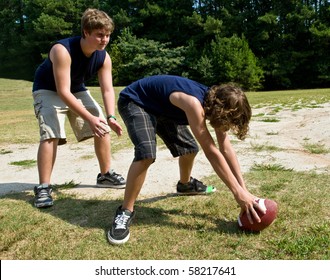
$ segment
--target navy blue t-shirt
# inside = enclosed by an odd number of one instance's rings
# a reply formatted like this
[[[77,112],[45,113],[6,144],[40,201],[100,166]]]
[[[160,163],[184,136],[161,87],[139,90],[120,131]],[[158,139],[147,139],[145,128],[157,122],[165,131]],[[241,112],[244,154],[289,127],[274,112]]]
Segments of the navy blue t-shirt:
[[[106,54],[106,50],[98,51],[94,52],[91,57],[86,57],[83,52],[80,45],[81,35],[76,37],[67,38],[54,43],[56,44],[58,43],[63,45],[68,51],[71,57],[71,92],[74,93],[81,91],[86,90],[84,82],[91,78],[103,65],[105,60]],[[45,89],[49,90],[56,91],[56,87],[53,72],[52,63],[48,56],[44,61],[37,69],[35,74],[32,92],[41,89]]]
[[[178,92],[182,92],[195,97],[199,100],[202,106],[203,106],[205,98],[209,88],[206,86],[197,82],[180,76],[164,75],[157,75],[144,78],[134,82],[123,90],[120,94],[121,97],[128,98],[149,112],[157,116],[162,116],[175,121],[179,124],[188,124],[187,118],[183,110],[172,104],[169,99],[171,93],[178,91]]]

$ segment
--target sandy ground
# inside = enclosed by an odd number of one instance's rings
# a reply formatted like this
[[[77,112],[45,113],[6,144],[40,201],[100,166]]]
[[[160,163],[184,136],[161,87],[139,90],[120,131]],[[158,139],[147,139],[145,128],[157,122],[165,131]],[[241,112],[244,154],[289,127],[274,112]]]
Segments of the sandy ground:
[[[250,136],[244,141],[238,141],[232,137],[233,142],[243,173],[248,172],[254,164],[276,164],[299,171],[330,172],[330,153],[322,154],[312,154],[304,148],[304,144],[315,144],[322,145],[330,151],[330,103],[326,103],[320,108],[307,108],[296,111],[289,109],[283,109],[275,115],[271,114],[272,108],[253,109],[253,119],[250,126]],[[122,198],[125,190],[118,190],[95,187],[98,165],[94,153],[92,142],[88,141],[84,143],[72,143],[59,147],[57,159],[52,177],[52,184],[62,184],[72,180],[79,185],[69,191],[83,197],[97,197],[106,192],[115,198]],[[0,196],[12,192],[31,191],[38,182],[38,173],[36,167],[24,168],[12,165],[11,162],[36,159],[38,144],[33,145],[16,145],[0,146],[0,151],[11,151],[11,153],[0,153]],[[177,160],[172,158],[168,150],[159,148],[156,162],[150,167],[146,181],[139,197],[144,197],[170,194],[175,192],[175,186],[179,177]],[[126,177],[133,155],[133,150],[129,149],[112,154],[112,168]],[[201,150],[196,159],[192,175],[199,179],[212,174],[213,171]],[[264,149],[260,151],[256,151],[255,147],[263,146],[277,146],[279,150]],[[267,117],[279,120],[278,122],[267,122],[261,121]],[[262,113],[266,114],[259,117]]]

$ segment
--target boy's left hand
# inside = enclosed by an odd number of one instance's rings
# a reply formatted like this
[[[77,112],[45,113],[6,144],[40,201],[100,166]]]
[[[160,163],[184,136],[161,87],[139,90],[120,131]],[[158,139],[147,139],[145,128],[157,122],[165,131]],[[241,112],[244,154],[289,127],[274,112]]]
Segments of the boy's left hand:
[[[108,120],[108,125],[110,126],[111,130],[115,131],[117,135],[117,136],[121,136],[123,131],[121,126],[116,120],[111,118],[111,119]]]

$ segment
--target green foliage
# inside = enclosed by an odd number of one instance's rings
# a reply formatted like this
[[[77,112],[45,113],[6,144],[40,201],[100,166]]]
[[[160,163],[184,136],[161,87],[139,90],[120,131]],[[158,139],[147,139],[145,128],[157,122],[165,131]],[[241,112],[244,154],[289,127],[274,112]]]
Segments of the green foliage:
[[[161,74],[180,74],[180,68],[184,58],[184,47],[169,48],[167,44],[145,39],[139,39],[135,36],[126,28],[123,33],[113,44],[114,51],[111,56],[112,56],[114,68],[114,80],[116,84],[125,85],[137,79],[147,76]]]
[[[262,75],[263,74],[262,69],[258,67],[256,58],[250,49],[246,40],[234,36],[230,38],[221,38],[217,35],[214,41],[213,39],[210,45],[210,51],[205,51],[205,53],[201,60],[197,64],[197,71],[201,72],[202,76],[207,80],[208,84],[215,84],[227,82],[234,82],[246,89],[250,90],[254,90],[261,87]]]
[[[43,0],[11,0],[7,5],[2,4],[5,9],[1,11],[5,14],[9,10],[13,11],[11,17],[6,16],[0,18],[0,23],[2,26],[2,21],[6,19],[6,25],[5,32],[12,35],[13,27],[19,32],[14,32],[15,36],[4,36],[5,38],[0,37],[0,61],[5,62],[0,64],[1,77],[14,78],[23,78],[29,80],[33,80],[34,71],[43,58],[43,53],[48,53],[50,46],[53,42],[66,36],[79,35],[80,31],[79,27],[81,14],[82,13],[77,11],[81,8],[80,1],[66,0],[53,1]],[[7,48],[1,48],[3,42]]]
[[[57,16],[52,16],[42,13],[39,18],[35,21],[33,22],[34,28],[35,31],[37,35],[42,36],[49,34],[57,34],[65,36],[69,36],[71,33],[72,23],[68,22],[65,21],[65,19],[56,17]]]
[[[204,30],[206,35],[213,34],[220,34],[221,32],[223,22],[220,20],[214,18],[210,16],[207,16],[204,26]]]
[[[266,90],[303,88],[323,88],[330,87],[330,2],[318,0],[314,1],[222,1],[160,0],[124,1],[110,0],[106,1],[94,0],[9,0],[0,2],[0,77],[32,80],[34,72],[37,66],[47,54],[52,43],[61,38],[80,34],[80,19],[83,12],[88,6],[104,10],[115,19],[116,28],[112,36],[112,42],[117,42],[118,37],[125,37],[126,27],[130,30],[132,36],[136,36],[135,41],[141,46],[136,48],[138,54],[129,62],[125,59],[131,57],[130,48],[127,55],[123,46],[110,45],[114,62],[124,62],[114,65],[123,69],[115,70],[115,83],[126,84],[141,76],[162,72],[167,73],[178,73],[207,84],[211,84],[226,81],[235,81],[248,89],[257,89],[262,88]],[[140,71],[144,70],[138,75],[133,75],[132,71]]]

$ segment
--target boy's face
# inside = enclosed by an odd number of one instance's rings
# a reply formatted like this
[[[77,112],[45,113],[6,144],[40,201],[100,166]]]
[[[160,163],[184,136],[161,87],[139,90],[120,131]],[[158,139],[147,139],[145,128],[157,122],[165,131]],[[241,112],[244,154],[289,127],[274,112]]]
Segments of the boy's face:
[[[104,50],[109,42],[110,38],[110,32],[104,29],[95,29],[91,33],[87,33],[85,30],[85,39],[91,47],[97,50]]]

